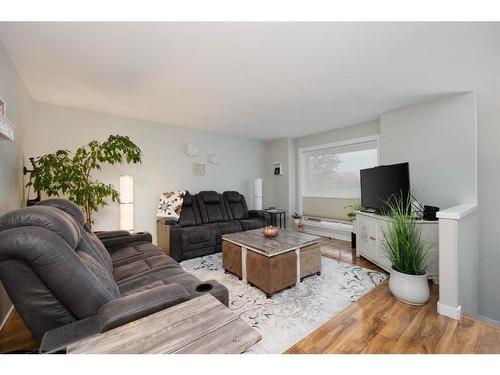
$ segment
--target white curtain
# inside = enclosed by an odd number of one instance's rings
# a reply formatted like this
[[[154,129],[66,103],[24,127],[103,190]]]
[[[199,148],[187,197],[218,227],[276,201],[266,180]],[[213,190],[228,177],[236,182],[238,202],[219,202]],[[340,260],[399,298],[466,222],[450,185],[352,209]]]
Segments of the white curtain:
[[[320,149],[304,152],[303,159],[304,196],[313,197],[354,198],[360,198],[360,170],[377,166],[378,157],[377,142],[374,140],[333,147],[328,147]]]

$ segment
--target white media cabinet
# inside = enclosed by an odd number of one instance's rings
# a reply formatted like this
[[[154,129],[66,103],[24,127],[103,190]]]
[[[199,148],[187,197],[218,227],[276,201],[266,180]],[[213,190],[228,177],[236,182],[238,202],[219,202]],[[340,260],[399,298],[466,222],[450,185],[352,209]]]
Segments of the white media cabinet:
[[[384,245],[385,241],[383,231],[391,222],[391,218],[386,216],[377,215],[372,213],[360,212],[356,212],[356,254],[362,256],[388,272],[391,270],[391,265]],[[438,221],[432,221],[416,220],[417,224],[422,227],[422,234],[425,241],[430,247],[427,263],[427,269],[429,276],[435,283],[439,283],[439,230]]]

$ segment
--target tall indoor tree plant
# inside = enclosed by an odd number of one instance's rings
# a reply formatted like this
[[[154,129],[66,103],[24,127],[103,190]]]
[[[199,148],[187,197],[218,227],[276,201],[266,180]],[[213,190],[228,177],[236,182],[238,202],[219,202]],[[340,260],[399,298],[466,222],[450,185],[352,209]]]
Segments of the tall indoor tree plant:
[[[428,301],[430,294],[428,279],[427,278],[426,263],[428,251],[430,247],[425,242],[422,236],[422,230],[411,214],[411,206],[410,195],[406,201],[400,196],[393,196],[387,203],[387,213],[391,216],[391,221],[383,232],[385,240],[385,245],[392,267],[389,283],[389,288],[394,296],[403,302],[414,305],[420,305],[424,304]]]
[[[110,135],[106,141],[100,142],[94,140],[76,150],[73,154],[67,150],[59,150],[54,153],[41,156],[36,158],[35,167],[30,173],[30,180],[26,186],[45,192],[49,196],[57,196],[64,195],[77,204],[84,210],[87,223],[91,226],[93,222],[92,214],[106,204],[109,198],[114,202],[119,201],[119,192],[110,184],[105,184],[93,178],[92,171],[101,170],[104,163],[112,165],[126,163],[141,163],[142,153],[138,146],[126,136]]]

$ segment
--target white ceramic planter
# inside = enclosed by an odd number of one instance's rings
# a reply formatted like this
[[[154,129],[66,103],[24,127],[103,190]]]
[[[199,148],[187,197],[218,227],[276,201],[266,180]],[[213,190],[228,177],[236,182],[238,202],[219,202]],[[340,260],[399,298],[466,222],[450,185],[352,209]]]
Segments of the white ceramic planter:
[[[391,268],[391,272],[389,280],[389,288],[394,297],[402,302],[412,305],[417,305],[417,306],[425,304],[429,300],[430,294],[430,290],[427,276],[428,276],[427,272],[423,275],[417,275],[419,276],[405,274],[398,272]]]
[[[294,224],[300,224],[300,218],[293,218]]]

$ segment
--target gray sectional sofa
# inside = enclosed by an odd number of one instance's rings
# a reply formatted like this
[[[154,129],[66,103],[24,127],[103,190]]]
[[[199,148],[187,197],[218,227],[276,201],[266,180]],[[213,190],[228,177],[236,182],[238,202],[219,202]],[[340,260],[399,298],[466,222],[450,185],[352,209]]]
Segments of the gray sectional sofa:
[[[186,191],[179,220],[161,219],[157,222],[158,245],[175,260],[180,261],[214,253],[220,251],[222,246],[222,235],[237,232],[261,228],[270,224],[270,217],[262,210],[248,210],[244,196],[236,191],[227,191],[222,194],[212,191],[203,191],[193,195]]]
[[[162,252],[160,248],[152,244],[150,233],[133,234],[123,231],[93,233],[84,223],[84,216],[80,208],[70,201],[62,199],[49,199],[40,202],[35,206],[12,211],[0,217],[0,279],[16,309],[37,341],[42,342],[41,349],[47,351],[63,349],[70,342],[119,326],[208,292],[228,306],[228,291],[223,285],[214,280],[203,283],[194,276],[184,271],[176,261]]]

